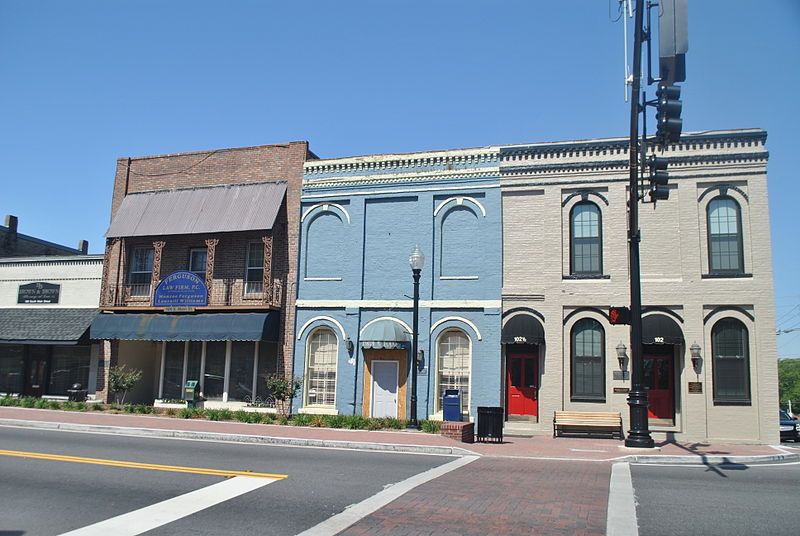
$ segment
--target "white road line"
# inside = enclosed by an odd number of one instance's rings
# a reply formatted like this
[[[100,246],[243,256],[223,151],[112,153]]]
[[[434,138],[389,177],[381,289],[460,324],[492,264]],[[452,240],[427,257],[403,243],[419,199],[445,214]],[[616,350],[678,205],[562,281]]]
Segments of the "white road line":
[[[636,514],[634,493],[629,463],[614,463],[612,467],[607,515],[607,536],[638,536],[638,524]]]
[[[209,486],[112,518],[64,534],[60,536],[106,536],[110,534],[117,536],[134,536],[151,530],[262,487],[276,481],[277,479],[237,476]]]
[[[332,536],[342,531],[418,486],[472,462],[479,458],[478,456],[465,456],[411,477],[405,480],[390,486],[378,493],[356,504],[348,506],[343,512],[337,514],[297,535],[298,536]]]
[[[632,463],[632,465],[643,467],[672,467],[687,468],[708,469],[709,465],[715,468],[724,470],[727,468],[736,468],[745,467],[749,469],[758,468],[780,467],[794,465],[800,465],[800,462],[795,461],[793,462],[759,463],[742,464],[738,463],[722,463],[704,464],[700,463],[686,464],[654,463]]]

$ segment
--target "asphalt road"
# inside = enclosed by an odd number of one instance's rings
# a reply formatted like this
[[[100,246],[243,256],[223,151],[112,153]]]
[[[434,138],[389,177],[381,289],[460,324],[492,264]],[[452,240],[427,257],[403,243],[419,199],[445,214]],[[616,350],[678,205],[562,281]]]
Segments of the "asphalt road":
[[[0,427],[0,536],[59,534],[90,525],[225,481],[224,476],[102,465],[90,463],[20,457],[13,453],[29,452],[151,464],[283,474],[287,477],[230,499],[153,530],[146,534],[193,535],[244,534],[285,535],[298,533],[381,491],[387,486],[453,460],[448,457],[353,451],[142,438]]]
[[[760,465],[696,466],[691,467],[631,465],[631,470],[640,536],[661,536],[666,535],[741,536],[800,534],[800,516],[797,509],[800,496],[800,464]]]

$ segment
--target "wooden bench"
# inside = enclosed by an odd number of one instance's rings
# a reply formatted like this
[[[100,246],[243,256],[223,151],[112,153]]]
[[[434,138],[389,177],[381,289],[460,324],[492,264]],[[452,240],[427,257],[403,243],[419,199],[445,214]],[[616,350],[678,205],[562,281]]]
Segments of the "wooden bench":
[[[616,436],[620,439],[623,438],[621,413],[617,412],[587,412],[565,411],[555,411],[553,423],[554,429],[554,437],[559,437],[566,432],[587,435],[597,433],[610,434],[612,438]]]

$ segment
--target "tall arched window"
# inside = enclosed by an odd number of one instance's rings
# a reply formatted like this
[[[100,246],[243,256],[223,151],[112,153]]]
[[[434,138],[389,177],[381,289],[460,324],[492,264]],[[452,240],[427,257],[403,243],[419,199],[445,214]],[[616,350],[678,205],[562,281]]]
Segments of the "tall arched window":
[[[741,220],[741,210],[739,204],[729,196],[719,196],[710,201],[707,208],[708,218],[708,233],[709,269],[711,273],[743,273],[744,269]]]
[[[469,338],[462,332],[458,330],[448,330],[439,337],[437,348],[437,359],[438,385],[436,403],[436,411],[442,411],[441,402],[446,389],[459,389],[461,393],[461,413],[469,413],[469,408],[471,348]]]
[[[713,395],[715,403],[750,404],[750,384],[748,330],[742,322],[733,318],[725,318],[718,321],[713,327],[712,333],[713,377]]]
[[[307,353],[306,378],[306,406],[326,406],[331,407],[335,406],[336,376],[338,349],[338,341],[335,334],[330,329],[320,328],[313,333],[309,339]]]
[[[571,396],[572,401],[605,401],[605,366],[604,333],[603,329],[599,322],[590,318],[585,318],[577,322],[572,329],[571,340],[572,353]]]
[[[602,230],[600,209],[596,204],[589,202],[580,202],[573,207],[570,214],[570,270],[572,275],[602,275]]]

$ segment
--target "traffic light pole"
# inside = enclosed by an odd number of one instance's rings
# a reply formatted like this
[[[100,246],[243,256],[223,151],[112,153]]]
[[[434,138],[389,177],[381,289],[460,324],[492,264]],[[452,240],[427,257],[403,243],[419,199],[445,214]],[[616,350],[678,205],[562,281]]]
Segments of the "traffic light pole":
[[[642,382],[643,363],[642,352],[642,316],[639,245],[640,237],[638,217],[639,199],[639,147],[638,132],[640,107],[641,59],[643,32],[643,18],[644,4],[643,0],[636,0],[633,71],[631,106],[629,165],[630,171],[629,194],[629,257],[631,312],[631,381],[632,385],[628,400],[630,411],[630,429],[624,444],[629,447],[648,448],[654,447],[654,442],[650,435],[647,416],[648,398]]]

